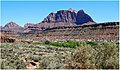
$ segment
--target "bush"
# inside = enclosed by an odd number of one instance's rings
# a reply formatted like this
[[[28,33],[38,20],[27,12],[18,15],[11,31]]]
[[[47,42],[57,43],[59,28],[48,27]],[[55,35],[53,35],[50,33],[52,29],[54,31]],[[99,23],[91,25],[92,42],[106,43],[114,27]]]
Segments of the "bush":
[[[78,64],[79,62],[80,67],[77,68],[89,69],[95,69],[93,68],[102,69],[118,69],[119,67],[119,49],[118,44],[114,43],[101,43],[99,44],[95,47],[88,45],[87,47],[87,45],[83,47],[80,47],[76,48],[75,52],[73,53],[71,61],[72,61],[71,64],[75,63]],[[70,66],[67,67],[71,68],[75,68],[77,67],[72,66],[69,64]]]
[[[10,59],[12,60],[2,61],[1,65],[1,69],[26,69],[26,67],[25,63],[21,60],[17,59],[17,60]]]
[[[85,69],[94,68],[95,61],[93,60],[95,60],[94,56],[93,56],[96,51],[91,47],[89,46],[83,46],[85,47],[81,47],[77,48],[72,57],[72,60],[77,63],[79,63],[83,66],[81,67]]]
[[[119,59],[118,61],[119,56],[118,58],[119,54],[119,48],[117,44],[115,43],[102,43],[97,46],[99,47],[95,47],[96,51],[97,51],[96,56],[96,64],[95,65],[99,68],[108,68],[106,69],[110,68],[114,69],[115,67],[115,69],[120,67],[118,66],[119,64]]]
[[[44,57],[42,61],[41,59],[41,65],[42,63],[41,67],[43,67],[45,69],[58,69],[62,67],[62,64],[60,58],[56,57],[58,56],[54,57],[48,56],[50,57]]]

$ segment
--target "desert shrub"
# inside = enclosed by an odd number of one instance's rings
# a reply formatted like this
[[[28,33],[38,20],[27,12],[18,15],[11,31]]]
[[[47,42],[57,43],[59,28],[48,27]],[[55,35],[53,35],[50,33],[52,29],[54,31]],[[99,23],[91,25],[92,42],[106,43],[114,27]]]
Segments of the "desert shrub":
[[[50,56],[48,57],[44,57],[42,61],[41,59],[41,65],[42,63],[41,67],[43,67],[45,69],[57,69],[61,68],[62,64],[60,58],[56,57],[52,57]]]
[[[11,60],[2,61],[1,64],[1,69],[26,69],[26,67],[25,63],[21,60],[18,59],[16,60],[11,59]]]
[[[120,67],[118,66],[119,64],[119,59],[118,61],[119,56],[118,58],[119,54],[119,48],[117,44],[115,43],[102,43],[97,46],[99,47],[95,47],[95,49],[97,52],[95,58],[96,56],[96,61],[95,65],[99,68],[110,68],[114,69],[115,67],[115,69]]]
[[[94,68],[95,61],[95,57],[93,56],[96,51],[91,47],[89,46],[83,46],[85,47],[81,47],[77,48],[72,57],[72,60],[77,63],[79,63],[83,66],[80,66],[85,69]]]
[[[42,59],[37,55],[29,55],[28,58],[36,62],[40,62],[38,61]]]
[[[25,63],[21,60],[16,60],[15,63],[15,68],[13,69],[26,69],[26,67]]]
[[[76,64],[77,63],[78,65],[78,62],[81,67],[77,67],[80,68],[89,69],[93,68],[102,69],[118,69],[119,67],[119,49],[118,44],[117,44],[113,42],[114,43],[100,43],[96,46],[94,47],[89,45],[87,46],[81,47],[77,47],[74,53],[73,53],[71,61],[72,61],[71,64],[75,63],[73,64]],[[73,66],[72,67],[69,63],[70,67],[69,65],[68,68],[77,68]]]

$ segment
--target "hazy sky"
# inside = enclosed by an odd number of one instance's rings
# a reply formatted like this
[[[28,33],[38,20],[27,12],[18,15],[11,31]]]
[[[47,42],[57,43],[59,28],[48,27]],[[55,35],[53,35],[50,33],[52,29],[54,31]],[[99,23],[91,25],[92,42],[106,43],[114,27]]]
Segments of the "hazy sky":
[[[90,1],[89,0],[87,1],[58,1],[30,1],[31,0],[27,1],[28,0],[24,1],[13,1],[5,0],[7,1],[2,1],[1,4],[1,25],[3,26],[8,23],[8,22],[13,21],[22,26],[27,23],[38,23],[42,21],[50,12],[57,12],[57,11],[62,9],[64,10],[68,10],[66,9],[72,8],[76,10],[78,10],[82,9],[93,18],[93,20],[99,23],[100,22],[106,22],[119,21],[119,2],[117,1],[110,1],[112,0],[108,1],[109,0],[103,1],[94,1],[96,0]]]

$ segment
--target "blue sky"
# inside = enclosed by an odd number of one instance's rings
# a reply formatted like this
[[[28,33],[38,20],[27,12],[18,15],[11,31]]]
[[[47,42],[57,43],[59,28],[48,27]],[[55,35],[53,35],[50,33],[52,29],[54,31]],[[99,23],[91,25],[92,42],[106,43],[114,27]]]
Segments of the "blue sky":
[[[8,23],[8,22],[13,21],[22,26],[27,23],[38,23],[42,21],[50,12],[57,12],[59,10],[63,9],[68,10],[66,9],[72,8],[76,10],[78,10],[82,9],[93,18],[93,20],[97,22],[98,23],[102,22],[106,22],[119,21],[119,2],[117,1],[53,1],[55,0],[51,1],[13,1],[5,0],[7,1],[2,1],[1,6],[1,25],[3,26]]]

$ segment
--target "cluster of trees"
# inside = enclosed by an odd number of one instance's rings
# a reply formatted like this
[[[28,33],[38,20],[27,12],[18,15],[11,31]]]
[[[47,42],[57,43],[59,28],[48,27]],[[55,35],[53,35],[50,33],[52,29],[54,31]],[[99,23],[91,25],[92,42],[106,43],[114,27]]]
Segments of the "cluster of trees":
[[[59,42],[54,42],[47,41],[43,42],[33,42],[33,44],[39,44],[50,45],[59,47],[63,47],[74,48],[81,46],[89,45],[94,46],[98,45],[97,44],[97,42],[81,42],[71,41]]]

